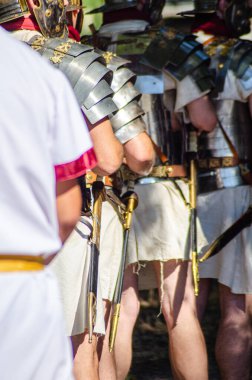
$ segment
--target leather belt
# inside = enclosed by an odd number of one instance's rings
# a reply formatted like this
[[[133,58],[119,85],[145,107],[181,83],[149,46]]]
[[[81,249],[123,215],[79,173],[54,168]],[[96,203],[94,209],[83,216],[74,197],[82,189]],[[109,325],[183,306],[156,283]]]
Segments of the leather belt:
[[[124,165],[123,165],[121,169],[122,175],[124,181],[133,180],[137,180],[142,178],[146,178],[150,177],[155,178],[183,178],[187,177],[187,173],[186,168],[184,165],[164,165],[154,166],[152,170],[149,174],[148,176],[142,177],[132,172],[129,168]]]
[[[182,178],[187,177],[187,173],[186,168],[184,165],[161,165],[157,166],[154,166],[152,170],[149,175],[150,177],[165,178],[173,178],[177,177],[178,178]]]
[[[239,159],[234,157],[215,157],[213,158],[199,159],[198,162],[199,169],[206,169],[204,170],[210,169],[214,169],[231,167],[238,166],[239,164]]]
[[[0,255],[0,272],[7,272],[32,271],[36,271],[43,270],[44,268],[44,261],[43,257],[39,256],[35,256],[13,255]]]

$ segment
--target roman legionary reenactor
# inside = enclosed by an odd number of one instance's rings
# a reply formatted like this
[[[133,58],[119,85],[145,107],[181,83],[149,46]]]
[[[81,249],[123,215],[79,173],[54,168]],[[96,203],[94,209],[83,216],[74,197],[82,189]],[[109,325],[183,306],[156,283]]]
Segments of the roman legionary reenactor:
[[[135,190],[139,197],[139,204],[134,214],[133,231],[130,237],[127,260],[128,266],[125,273],[125,288],[123,293],[118,333],[116,339],[116,353],[117,379],[125,379],[130,366],[131,356],[131,335],[139,311],[138,288],[159,287],[161,307],[166,321],[169,336],[172,367],[177,378],[196,379],[207,379],[207,360],[204,342],[197,318],[193,282],[197,291],[198,280],[195,236],[196,225],[195,194],[195,132],[190,132],[189,117],[196,103],[202,105],[204,109],[211,108],[207,96],[213,85],[211,74],[208,69],[209,60],[199,43],[194,43],[194,39],[178,39],[177,44],[181,57],[181,65],[177,70],[184,73],[183,81],[172,79],[163,71],[164,63],[162,59],[164,53],[171,50],[170,46],[166,49],[165,38],[160,34],[160,45],[150,46],[152,51],[143,58],[143,53],[153,38],[153,33],[141,33],[151,26],[143,16],[140,20],[133,17],[120,23],[118,17],[117,22],[103,25],[97,35],[104,40],[109,40],[109,47],[120,54],[125,54],[132,62],[132,66],[138,75],[136,86],[143,94],[141,103],[144,110],[148,133],[151,135],[157,156],[157,162],[150,175],[136,178]],[[108,1],[103,8],[104,12],[114,15],[119,10],[125,9],[125,15],[129,7],[133,12],[132,1]],[[194,119],[196,128],[200,131],[209,131],[215,126],[216,117],[209,117],[206,124],[200,119]],[[194,256],[194,282],[192,277],[191,260]],[[190,166],[186,164],[188,156],[191,164],[192,179],[189,179]],[[189,84],[194,89],[188,94],[185,90]],[[195,75],[190,75],[191,62],[196,63],[192,70]],[[174,38],[177,33],[171,33],[170,38]],[[140,64],[144,59],[148,66]],[[149,60],[149,55],[153,58],[154,63]],[[189,182],[192,190],[189,196]],[[190,240],[190,230],[194,231]],[[183,351],[183,361],[179,353]],[[175,87],[179,81],[179,88]],[[136,10],[138,5],[134,2]],[[184,108],[184,113],[180,112]]]
[[[104,334],[103,314],[99,307],[100,295],[103,299],[112,300],[113,294],[121,261],[123,230],[121,220],[124,215],[124,205],[111,190],[105,193],[104,186],[111,189],[117,187],[115,178],[104,177],[101,182],[97,175],[109,174],[116,169],[117,163],[121,156],[121,152],[117,148],[119,143],[113,134],[113,139],[107,137],[109,122],[106,118],[110,114],[116,135],[124,145],[124,154],[130,167],[140,173],[147,173],[152,166],[153,150],[151,142],[145,132],[145,126],[141,119],[143,112],[137,103],[140,95],[133,87],[135,76],[130,70],[125,67],[125,61],[111,56],[107,65],[105,58],[91,46],[77,44],[71,40],[63,40],[59,38],[46,38],[34,30],[40,29],[34,17],[29,14],[19,22],[23,29],[15,32],[16,37],[20,36],[33,48],[52,62],[58,68],[65,73],[73,87],[78,101],[90,127],[91,133],[95,133],[95,146],[98,158],[98,166],[96,172],[89,172],[85,178],[86,185],[81,181],[83,191],[87,200],[90,186],[95,182],[95,190],[91,193],[92,213],[92,221],[87,215],[90,211],[89,204],[85,203],[81,220],[72,236],[65,245],[58,260],[53,263],[54,268],[59,278],[62,289],[63,300],[66,317],[68,335],[72,335],[75,353],[83,342],[87,351],[86,374],[90,369],[90,379],[96,369],[89,365],[93,356],[91,344],[86,346],[87,340],[92,341],[92,332]],[[14,21],[3,24],[9,30],[16,29],[17,25]],[[99,167],[99,155],[101,150],[104,154],[100,161],[103,167]],[[97,285],[97,276],[101,281],[102,295],[99,290],[100,280]],[[101,258],[106,261],[98,263],[99,249]],[[102,220],[98,220],[101,216],[101,200],[103,203]],[[90,236],[91,254],[87,242]],[[90,255],[95,258],[90,265]],[[33,6],[34,14],[37,14],[36,6]],[[114,143],[119,155],[115,155]],[[98,265],[102,268],[98,276]],[[32,33],[26,29],[26,24],[28,29],[32,29]],[[90,267],[92,273],[90,277]]]
[[[221,251],[200,265],[201,289],[200,300],[200,312],[202,316],[207,300],[207,290],[210,283],[209,279],[216,278],[219,284],[219,290],[221,313],[221,321],[216,343],[216,356],[222,378],[229,379],[241,378],[249,379],[251,361],[250,350],[251,340],[249,318],[246,312],[246,294],[252,293],[252,283],[251,228],[243,228],[251,224],[251,172],[251,141],[252,137],[251,122],[252,86],[251,76],[252,52],[252,42],[239,37],[250,32],[251,2],[243,0],[237,1],[220,0],[210,1],[195,1],[194,10],[184,13],[185,16],[194,16],[193,32],[197,41],[203,44],[205,52],[211,60],[210,67],[216,84],[210,95],[218,120],[216,128],[211,134],[200,136],[199,147],[199,184],[198,213],[208,244],[214,242],[210,253]],[[201,113],[201,109],[195,111]]]

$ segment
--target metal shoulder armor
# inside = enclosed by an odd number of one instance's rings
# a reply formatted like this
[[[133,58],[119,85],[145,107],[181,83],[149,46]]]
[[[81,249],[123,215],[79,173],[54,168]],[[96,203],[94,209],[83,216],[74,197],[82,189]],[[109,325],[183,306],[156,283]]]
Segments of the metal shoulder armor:
[[[192,35],[185,35],[181,33],[178,33],[163,31],[163,33],[151,42],[144,54],[144,61],[156,69],[165,71],[177,81],[183,80],[186,76],[190,76],[201,92],[214,88],[214,81],[209,66],[210,62],[210,58],[203,50],[203,45],[196,41],[196,37]]]
[[[119,141],[123,144],[135,137],[146,129],[142,116],[144,113],[143,109],[140,107],[139,102],[141,95],[134,86],[136,79],[136,75],[127,67],[128,61],[112,54],[113,53],[105,52],[104,56],[107,62],[107,67],[113,71],[113,79],[111,85],[113,92],[114,90],[113,100],[118,108],[118,110],[110,119],[115,134]]]
[[[91,46],[79,44],[71,40],[63,41],[60,38],[46,39],[42,37],[35,37],[27,43],[60,69],[68,78],[73,89],[79,104],[83,112],[91,124],[97,123],[117,110],[115,103],[112,98],[113,92],[110,85],[112,80],[112,71],[106,65],[104,58]]]
[[[251,41],[243,40],[238,40],[238,41],[234,46],[232,50],[231,60],[229,68],[233,71],[236,77],[240,79],[245,79],[244,76],[247,70],[252,63],[252,43]]]

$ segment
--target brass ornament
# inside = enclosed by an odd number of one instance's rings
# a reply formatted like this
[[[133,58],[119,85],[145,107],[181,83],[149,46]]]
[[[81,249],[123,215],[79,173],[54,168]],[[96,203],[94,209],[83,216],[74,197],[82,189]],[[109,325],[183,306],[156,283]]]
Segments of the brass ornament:
[[[36,51],[38,51],[42,48],[46,41],[46,38],[43,36],[38,36],[33,42],[31,45],[32,49]]]
[[[48,18],[51,17],[52,13],[53,12],[49,9],[48,8],[45,12],[45,16]]]
[[[108,65],[111,61],[113,58],[114,57],[116,57],[116,54],[109,51],[107,51],[102,54],[102,55],[105,60],[106,64]]]
[[[71,47],[71,43],[69,42],[63,42],[56,48],[55,49],[52,57],[50,57],[50,61],[55,64],[58,64],[62,62],[62,60],[67,53]]]

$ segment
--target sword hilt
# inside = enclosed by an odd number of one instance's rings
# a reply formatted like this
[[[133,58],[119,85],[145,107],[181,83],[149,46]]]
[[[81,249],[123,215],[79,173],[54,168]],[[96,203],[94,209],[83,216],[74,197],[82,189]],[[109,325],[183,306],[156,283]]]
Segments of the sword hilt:
[[[138,197],[136,193],[132,191],[127,191],[122,197],[122,202],[126,204],[126,208],[125,217],[124,228],[125,230],[130,229],[132,221],[132,219],[133,211],[137,208],[138,204]]]

